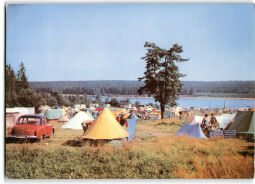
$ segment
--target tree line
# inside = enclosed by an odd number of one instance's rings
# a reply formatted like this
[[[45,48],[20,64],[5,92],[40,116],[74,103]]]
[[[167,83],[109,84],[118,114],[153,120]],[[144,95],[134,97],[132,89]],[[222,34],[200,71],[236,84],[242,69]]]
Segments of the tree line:
[[[7,108],[16,107],[35,107],[37,113],[41,105],[57,106],[72,106],[75,104],[85,104],[88,108],[91,103],[96,103],[101,106],[107,103],[113,105],[111,106],[119,107],[122,105],[128,104],[131,102],[128,100],[117,100],[115,97],[110,100],[106,99],[104,103],[101,99],[101,93],[98,91],[95,92],[97,98],[93,99],[89,98],[86,93],[77,93],[74,95],[64,95],[62,91],[57,88],[53,89],[54,88],[49,88],[49,90],[36,90],[31,87],[31,83],[28,82],[28,79],[26,74],[26,70],[23,62],[20,63],[18,73],[15,73],[11,66],[8,64],[5,65],[5,102]]]
[[[144,85],[144,81],[135,81],[113,80],[109,80],[105,81],[101,80],[102,81],[59,81],[37,82],[29,82],[30,86],[37,92],[47,93],[51,93],[52,91],[57,90],[64,94],[78,94],[97,95],[98,92],[103,96],[126,95],[138,95],[137,91],[140,87]],[[255,85],[255,81],[214,81],[210,82],[198,81],[182,81],[183,85],[180,95],[201,96],[226,96],[249,97],[255,97],[255,91],[254,93]]]
[[[41,105],[58,106],[71,106],[74,104],[84,104],[89,105],[91,102],[89,98],[85,95],[79,95],[65,96],[59,91],[55,90],[51,90],[50,93],[46,92],[38,92],[32,88],[31,88],[26,75],[26,70],[23,62],[20,63],[18,73],[15,73],[11,66],[8,64],[5,65],[5,101],[6,107],[35,107],[36,112]]]

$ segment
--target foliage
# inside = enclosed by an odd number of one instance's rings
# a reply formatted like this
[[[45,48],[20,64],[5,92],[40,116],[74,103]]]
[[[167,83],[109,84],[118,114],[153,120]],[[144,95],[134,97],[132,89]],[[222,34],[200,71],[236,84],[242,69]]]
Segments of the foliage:
[[[137,95],[137,91],[140,87],[144,85],[144,81],[122,81],[116,80],[102,81],[61,81],[39,82],[30,82],[30,86],[38,92],[45,93],[50,93],[54,90],[61,90],[65,94],[79,94],[96,95],[96,90],[104,91],[105,95],[109,96],[116,95]],[[181,95],[189,95],[191,88],[193,88],[194,96],[198,95],[203,96],[211,96],[234,97],[255,97],[255,81],[215,81],[211,82],[197,81],[182,81],[183,85]]]
[[[110,102],[110,105],[114,107],[120,107],[120,103],[119,102],[116,98],[112,98]]]
[[[23,62],[21,62],[20,67],[19,71],[18,69],[17,77],[17,81],[16,84],[17,82],[17,87],[20,88],[29,88],[29,85],[26,74],[26,70]]]
[[[165,106],[169,104],[172,107],[177,105],[177,100],[181,92],[182,86],[183,85],[180,80],[180,78],[186,75],[179,73],[179,69],[175,62],[185,62],[190,59],[183,59],[180,55],[183,51],[181,46],[174,44],[169,50],[163,49],[157,46],[153,43],[146,42],[144,46],[147,50],[146,56],[142,57],[146,62],[146,70],[143,77],[138,78],[139,82],[140,81],[144,80],[145,85],[139,88],[138,93],[140,95],[144,94],[148,94],[149,96],[153,96],[156,102],[160,102],[161,112],[161,117],[163,120],[164,116]]]
[[[42,105],[46,104],[46,101],[41,94],[36,93],[34,90],[29,87],[29,84],[26,75],[26,70],[24,65],[23,62],[20,64],[20,68],[18,71],[17,76],[9,64],[5,66],[5,71],[6,89],[5,87],[6,106],[9,107],[21,106],[26,107],[35,107],[36,111],[38,109],[40,105]]]
[[[6,106],[8,107],[17,106],[18,104],[17,100],[16,85],[16,77],[15,73],[11,67],[10,65],[6,65],[5,68],[5,92]]]

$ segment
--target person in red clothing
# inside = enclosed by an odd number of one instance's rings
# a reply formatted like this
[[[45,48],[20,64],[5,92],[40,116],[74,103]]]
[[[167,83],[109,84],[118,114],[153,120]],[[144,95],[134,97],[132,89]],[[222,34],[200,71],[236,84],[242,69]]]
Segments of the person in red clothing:
[[[128,121],[129,120],[125,119],[126,123],[125,124],[127,129],[128,125]]]

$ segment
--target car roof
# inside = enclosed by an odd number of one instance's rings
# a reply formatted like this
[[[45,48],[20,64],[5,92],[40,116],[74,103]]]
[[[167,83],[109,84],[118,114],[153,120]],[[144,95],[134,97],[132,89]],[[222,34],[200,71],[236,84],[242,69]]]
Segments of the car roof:
[[[28,115],[24,115],[20,116],[20,118],[25,117],[34,118],[38,118],[42,119],[46,116],[42,115],[36,114],[26,114]]]

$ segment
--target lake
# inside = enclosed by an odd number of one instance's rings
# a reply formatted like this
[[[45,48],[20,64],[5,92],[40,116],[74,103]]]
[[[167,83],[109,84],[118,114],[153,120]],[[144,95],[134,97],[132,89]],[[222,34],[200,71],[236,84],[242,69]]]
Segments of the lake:
[[[190,108],[189,107],[209,108],[223,108],[224,106],[224,101],[225,103],[225,107],[230,107],[236,109],[237,109],[245,107],[251,108],[252,106],[254,109],[255,105],[255,99],[233,99],[215,98],[181,98],[176,102],[178,102],[178,106]],[[142,104],[155,103],[154,99],[152,98],[129,98],[131,103],[133,104],[137,101],[139,101],[141,105]],[[115,99],[121,100],[125,100],[128,98],[117,98]],[[105,98],[102,98],[102,101],[105,101]],[[108,98],[109,102],[111,99],[112,98]]]

